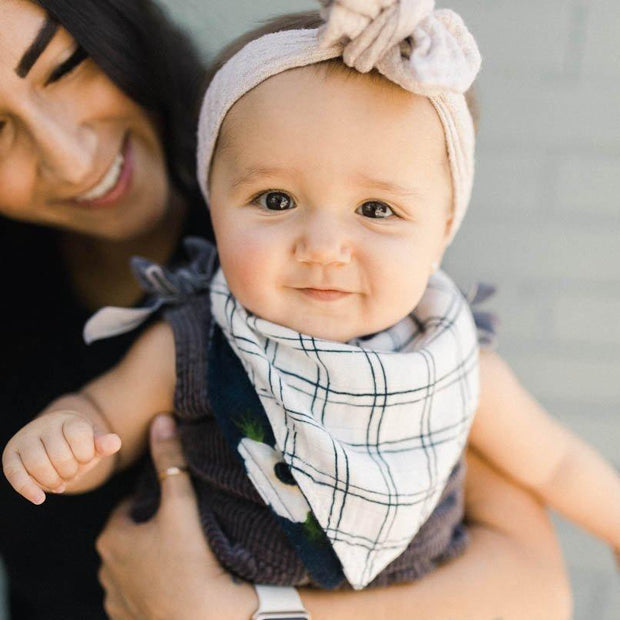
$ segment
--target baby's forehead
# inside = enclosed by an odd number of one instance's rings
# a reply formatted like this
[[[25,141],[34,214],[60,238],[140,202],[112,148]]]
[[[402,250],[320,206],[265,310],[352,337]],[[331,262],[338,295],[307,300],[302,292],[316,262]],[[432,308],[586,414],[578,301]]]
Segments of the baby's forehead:
[[[242,150],[250,138],[262,134],[292,138],[305,137],[305,129],[322,128],[332,125],[337,132],[363,138],[367,135],[369,144],[378,139],[388,142],[395,138],[404,148],[403,138],[410,138],[412,147],[429,149],[428,155],[443,160],[447,157],[443,127],[434,107],[428,98],[406,91],[375,72],[362,74],[349,68],[338,58],[304,67],[295,68],[270,77],[244,95],[230,108],[221,125],[214,157],[232,151]]]

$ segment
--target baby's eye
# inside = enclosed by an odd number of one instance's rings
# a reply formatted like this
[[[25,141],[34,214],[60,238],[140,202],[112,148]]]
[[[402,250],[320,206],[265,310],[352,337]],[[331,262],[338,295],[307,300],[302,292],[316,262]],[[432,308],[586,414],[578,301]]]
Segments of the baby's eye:
[[[393,210],[385,203],[377,201],[368,201],[361,205],[355,212],[365,217],[377,219],[384,219],[394,215]]]
[[[254,200],[254,202],[266,209],[272,211],[283,211],[291,209],[295,207],[294,199],[284,192],[278,191],[269,191],[257,196]]]

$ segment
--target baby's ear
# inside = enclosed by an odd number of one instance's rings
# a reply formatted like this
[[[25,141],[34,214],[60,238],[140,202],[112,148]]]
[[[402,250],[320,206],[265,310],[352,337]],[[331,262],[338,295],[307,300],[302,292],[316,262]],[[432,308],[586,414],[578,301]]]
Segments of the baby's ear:
[[[454,208],[452,202],[452,198],[449,205],[445,224],[444,237],[446,245],[450,237],[453,225],[454,225]]]
[[[444,254],[448,246],[449,245],[454,218],[451,209],[447,218],[446,218],[444,231],[442,240],[438,248],[437,255],[431,265],[431,274],[435,272],[439,267],[441,265]]]
[[[452,229],[454,224],[454,213],[452,208],[450,207],[449,211],[446,218],[445,223],[442,242],[441,256],[438,257],[440,261],[450,241]]]

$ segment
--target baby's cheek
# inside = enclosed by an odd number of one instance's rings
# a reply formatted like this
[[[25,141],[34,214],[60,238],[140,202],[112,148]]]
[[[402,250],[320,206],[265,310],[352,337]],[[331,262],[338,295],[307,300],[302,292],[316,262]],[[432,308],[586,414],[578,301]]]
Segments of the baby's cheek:
[[[237,252],[224,256],[221,255],[222,268],[231,289],[238,288],[247,289],[254,279],[260,275],[260,254],[253,253],[249,247],[243,247]]]
[[[392,324],[403,318],[417,306],[426,289],[430,271],[426,264],[425,257],[418,256],[415,252],[405,251],[394,244],[389,254],[391,261],[375,262],[375,268],[372,273],[373,287],[372,301],[374,301],[375,312],[381,316],[383,323]]]
[[[236,249],[232,251],[220,252],[221,265],[232,293],[247,308],[256,313],[256,304],[260,305],[269,281],[273,279],[274,275],[270,266],[268,248],[255,239],[244,237],[237,240]]]

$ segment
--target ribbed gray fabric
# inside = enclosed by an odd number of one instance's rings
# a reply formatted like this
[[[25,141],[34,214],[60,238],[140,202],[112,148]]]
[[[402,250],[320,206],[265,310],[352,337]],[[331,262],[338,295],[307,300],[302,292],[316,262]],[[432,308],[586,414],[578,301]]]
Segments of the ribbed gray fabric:
[[[204,532],[213,551],[223,566],[232,573],[251,582],[280,585],[315,585],[270,510],[264,503],[248,478],[241,462],[229,447],[212,414],[208,397],[207,372],[207,354],[212,326],[209,291],[166,311],[165,317],[172,327],[175,336],[177,382],[175,394],[175,406],[178,417],[180,437],[193,478]],[[463,522],[463,489],[464,467],[462,459],[452,472],[438,506],[403,554],[386,567],[368,587],[381,586],[418,579],[432,570],[440,563],[459,555],[466,546],[467,537]],[[153,470],[142,479],[133,515],[139,521],[148,519],[156,510],[159,499],[159,486]],[[345,581],[341,587],[349,588]]]

